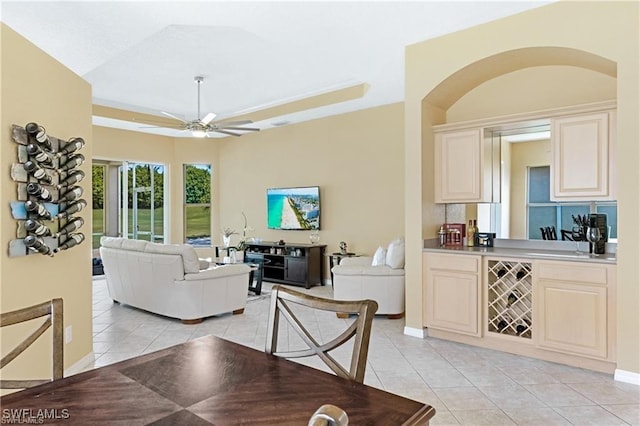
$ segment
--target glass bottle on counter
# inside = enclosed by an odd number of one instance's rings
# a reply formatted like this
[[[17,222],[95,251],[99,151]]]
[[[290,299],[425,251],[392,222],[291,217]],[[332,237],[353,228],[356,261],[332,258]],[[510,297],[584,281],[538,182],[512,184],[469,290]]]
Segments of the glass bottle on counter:
[[[467,246],[471,247],[475,246],[475,238],[476,234],[478,231],[478,229],[476,225],[476,220],[469,220],[469,225],[467,229]]]

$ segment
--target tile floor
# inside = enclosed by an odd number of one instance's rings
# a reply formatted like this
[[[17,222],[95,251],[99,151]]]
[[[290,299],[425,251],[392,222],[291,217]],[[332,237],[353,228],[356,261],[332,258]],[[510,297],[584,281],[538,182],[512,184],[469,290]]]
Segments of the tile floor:
[[[365,384],[431,404],[438,411],[432,421],[434,425],[640,425],[640,387],[615,381],[609,375],[432,338],[421,339],[403,335],[404,321],[376,317],[374,321]],[[210,318],[197,325],[183,325],[180,321],[166,318],[125,306],[114,304],[108,296],[104,279],[94,276],[93,313],[95,368],[210,334],[262,350],[264,346],[269,299],[265,297],[249,301],[243,315],[224,315]],[[307,320],[314,321],[315,335],[322,335],[344,326],[344,320],[328,314],[306,316]],[[331,298],[332,287],[324,286],[310,288],[309,293]],[[303,362],[317,368],[327,369],[315,358]],[[291,346],[296,344],[293,335],[284,340]],[[264,288],[269,289],[271,284],[265,283]]]

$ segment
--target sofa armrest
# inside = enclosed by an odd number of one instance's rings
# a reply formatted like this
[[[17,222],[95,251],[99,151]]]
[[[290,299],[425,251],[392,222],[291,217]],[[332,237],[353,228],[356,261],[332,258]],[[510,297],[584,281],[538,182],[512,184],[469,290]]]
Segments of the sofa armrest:
[[[200,271],[196,273],[185,273],[184,278],[187,282],[188,281],[215,279],[227,276],[231,276],[247,274],[248,275],[251,269],[247,264],[231,264],[229,265],[225,265],[215,266],[205,270]]]
[[[370,256],[361,256],[359,257],[347,257],[341,259],[339,266],[370,266],[374,258]]]

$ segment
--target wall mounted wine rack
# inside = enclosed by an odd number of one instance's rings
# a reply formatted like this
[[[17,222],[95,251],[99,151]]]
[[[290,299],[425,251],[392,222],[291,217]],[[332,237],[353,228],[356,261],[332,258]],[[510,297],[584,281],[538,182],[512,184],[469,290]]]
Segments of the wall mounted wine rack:
[[[84,219],[73,216],[87,206],[86,200],[82,199],[83,189],[79,184],[86,176],[79,168],[86,160],[80,152],[85,141],[79,137],[64,140],[48,135],[43,127],[32,121],[22,127],[14,124],[11,129],[13,141],[17,144],[17,162],[13,163],[10,171],[11,177],[16,183],[17,200],[10,202],[11,213],[17,224],[16,239],[9,241],[9,256],[13,257],[37,254],[52,256],[59,252],[80,245],[85,239],[85,235],[77,230],[84,225]]]
[[[526,339],[532,339],[532,264],[527,262],[496,260],[488,260],[487,299],[488,332],[519,337]]]

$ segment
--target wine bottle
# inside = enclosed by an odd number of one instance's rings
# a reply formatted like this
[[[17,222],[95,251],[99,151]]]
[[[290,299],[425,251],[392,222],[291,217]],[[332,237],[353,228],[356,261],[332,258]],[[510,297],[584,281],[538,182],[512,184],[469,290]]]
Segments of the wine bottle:
[[[476,241],[478,233],[479,233],[479,229],[477,225],[477,220],[474,219],[473,222],[473,236],[474,246],[476,245]]]
[[[31,139],[37,142],[44,147],[49,151],[51,151],[52,147],[45,130],[41,125],[40,127],[37,123],[31,122],[25,126],[25,130],[26,130]]]
[[[79,186],[75,186],[68,191],[64,193],[65,194],[60,197],[60,201],[69,201],[67,202],[73,201],[82,196],[83,192],[83,188]]]
[[[521,320],[519,324],[516,326],[516,330],[519,335],[520,335],[527,331],[530,325],[530,323],[526,320]]]
[[[81,199],[73,203],[71,203],[65,206],[64,210],[60,212],[57,216],[59,218],[67,218],[73,214],[78,212],[82,210],[87,204],[86,200],[82,199]]]
[[[505,329],[508,325],[508,323],[504,320],[500,320],[497,326],[498,330],[501,331]]]
[[[37,215],[41,218],[52,220],[53,218],[47,209],[41,204],[35,201],[29,200],[24,203],[26,211]]]
[[[50,184],[52,181],[51,177],[46,173],[44,169],[39,166],[36,162],[29,160],[22,165],[27,173],[34,177],[39,181]]]
[[[520,280],[525,277],[527,273],[524,269],[520,269],[516,274],[516,279],[519,280]]]
[[[516,295],[517,294],[513,292],[509,294],[507,300],[507,307],[511,307],[518,299],[518,296]]]
[[[29,143],[26,148],[27,153],[32,157],[40,164],[51,166],[53,165],[53,158],[51,154],[45,151],[39,146],[35,144]]]
[[[84,139],[80,137],[76,137],[70,139],[60,151],[56,155],[61,158],[63,155],[70,154],[82,148],[85,144]]]
[[[501,278],[506,275],[507,271],[506,269],[502,268],[499,271],[498,269],[497,276],[499,278]]]
[[[29,219],[25,221],[25,229],[29,232],[35,234],[40,237],[43,237],[52,235],[51,230],[36,220]]]
[[[72,185],[76,183],[81,181],[85,177],[85,173],[81,170],[78,170],[71,173],[58,185],[57,184],[58,189],[61,189]]]
[[[60,166],[58,170],[60,170],[64,171],[72,169],[81,165],[84,163],[85,159],[84,155],[77,153],[77,154],[67,157],[66,161]]]
[[[69,234],[67,239],[64,243],[60,245],[55,249],[54,248],[54,253],[58,253],[59,251],[66,250],[77,245],[81,243],[85,240],[85,237],[83,233],[76,233],[72,234]]]
[[[58,237],[62,235],[69,234],[78,229],[84,224],[84,220],[80,217],[79,217],[69,222],[63,227],[59,230],[59,232],[54,236]]]
[[[42,254],[53,256],[53,253],[50,247],[46,245],[42,239],[33,235],[29,235],[24,238],[24,244],[30,249],[34,251],[38,252]]]
[[[474,246],[474,230],[472,222],[472,220],[469,220],[469,224],[467,230],[467,246]]]
[[[53,197],[49,190],[48,190],[41,185],[37,183],[28,183],[26,189],[28,194],[39,198],[44,201],[53,201]]]

